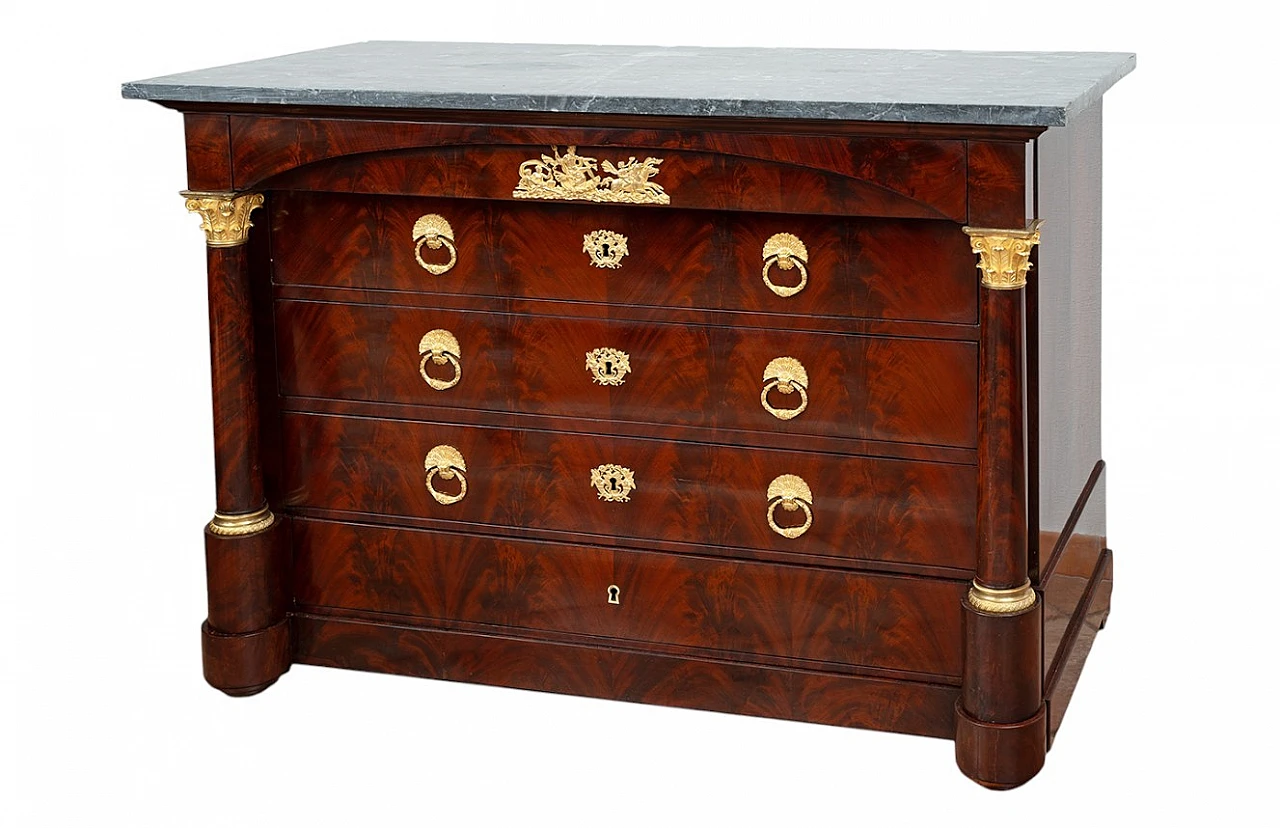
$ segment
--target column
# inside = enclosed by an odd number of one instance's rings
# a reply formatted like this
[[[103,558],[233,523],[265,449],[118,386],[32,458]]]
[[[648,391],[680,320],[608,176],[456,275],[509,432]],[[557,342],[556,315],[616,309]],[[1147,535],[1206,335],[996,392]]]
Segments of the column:
[[[265,203],[262,194],[184,191],[187,209],[200,215],[207,245],[216,485],[216,509],[204,531],[209,609],[202,631],[204,676],[211,685],[234,697],[262,692],[290,667],[290,651],[283,527],[266,503],[260,459],[257,384],[254,355],[254,329],[246,243],[251,226],[250,213]]]
[[[1040,220],[1023,229],[966,228],[981,272],[978,438],[979,507],[977,572],[964,601],[964,667],[961,697],[957,707],[956,757],[962,771],[981,785],[999,789],[1017,787],[1033,777],[1042,767],[1048,741],[1042,692],[1041,623],[1042,605],[1028,578],[1026,449],[1025,288],[1032,249],[1040,241]]]

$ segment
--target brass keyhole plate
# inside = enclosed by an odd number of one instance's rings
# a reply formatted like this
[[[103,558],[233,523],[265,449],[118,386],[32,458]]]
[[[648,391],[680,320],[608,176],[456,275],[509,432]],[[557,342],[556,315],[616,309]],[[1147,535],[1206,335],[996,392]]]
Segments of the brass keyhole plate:
[[[616,269],[621,267],[623,257],[628,256],[627,237],[610,230],[597,230],[584,235],[583,252],[587,253],[591,264],[596,267],[610,269]]]
[[[629,356],[626,352],[610,348],[598,348],[586,353],[586,368],[592,375],[593,381],[600,385],[611,386],[620,386],[624,384],[626,375],[631,371]]]
[[[627,502],[630,498],[630,494],[635,488],[634,472],[628,468],[614,464],[605,464],[594,468],[591,472],[591,483],[596,489],[598,498],[612,502]]]

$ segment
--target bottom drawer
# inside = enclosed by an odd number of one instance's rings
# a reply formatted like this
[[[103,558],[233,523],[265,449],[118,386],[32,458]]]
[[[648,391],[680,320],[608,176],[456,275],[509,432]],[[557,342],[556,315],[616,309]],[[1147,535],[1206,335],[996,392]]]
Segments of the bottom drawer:
[[[640,642],[957,677],[961,668],[960,615],[964,584],[954,581],[837,571],[797,566],[585,547],[570,547],[544,542],[295,519],[294,524],[294,594],[299,605],[404,615],[427,619],[596,636]]]

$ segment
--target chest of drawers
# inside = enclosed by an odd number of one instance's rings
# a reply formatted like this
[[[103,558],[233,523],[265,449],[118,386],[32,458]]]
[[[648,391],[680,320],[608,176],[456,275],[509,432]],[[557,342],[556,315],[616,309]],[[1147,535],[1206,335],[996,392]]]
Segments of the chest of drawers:
[[[205,679],[232,696],[258,693],[299,662],[954,738],[960,769],[986,787],[1015,787],[1039,771],[1111,598],[1111,554],[1105,543],[1098,395],[1101,93],[1134,65],[1132,55],[705,50],[370,43],[127,84],[123,91],[184,112],[190,209],[200,215],[207,242],[218,504],[205,533],[210,608],[202,630]]]

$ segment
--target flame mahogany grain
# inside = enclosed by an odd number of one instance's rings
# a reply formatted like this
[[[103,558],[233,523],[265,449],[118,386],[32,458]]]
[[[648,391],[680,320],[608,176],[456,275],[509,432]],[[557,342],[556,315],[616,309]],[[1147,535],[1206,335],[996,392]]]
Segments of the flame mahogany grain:
[[[256,238],[252,245],[207,248],[207,263],[216,493],[215,510],[227,516],[254,512],[267,506],[263,473],[262,424],[258,376],[264,365],[255,353],[266,333],[255,312],[255,301],[260,306],[266,281],[262,269],[262,241]],[[286,572],[289,551],[287,517],[282,516],[263,531],[247,535],[218,535],[206,526],[205,538],[208,617],[200,632],[206,681],[229,695],[242,696],[260,692],[276,680],[290,665],[288,610],[292,603]],[[268,425],[266,432],[269,439],[279,433]],[[271,403],[264,411],[275,411]]]
[[[959,692],[954,686],[927,682],[887,680],[808,669],[784,668],[706,657],[678,656],[608,644],[536,639],[509,631],[475,633],[407,623],[341,618],[332,614],[300,613],[294,616],[295,661],[302,663],[605,698],[950,738],[955,734],[955,701]]]
[[[217,510],[225,514],[247,513],[260,508],[265,504],[258,439],[259,435],[258,402],[251,290],[248,275],[248,255],[246,245],[232,247],[208,247],[207,252],[209,287],[209,309],[214,416],[215,470],[217,481]]]
[[[866,219],[833,220],[824,216],[732,214],[685,210],[647,210],[624,206],[513,202],[502,204],[454,199],[298,193],[282,193],[272,200],[271,220],[275,239],[275,278],[278,284],[526,298],[636,306],[975,324],[978,293],[967,239],[951,221]],[[764,284],[762,247],[769,237],[782,231],[799,236],[808,249],[810,278],[805,289],[791,297],[778,297]],[[459,257],[454,269],[433,277],[416,263],[412,229],[419,215],[440,214],[451,223]],[[583,249],[583,236],[601,228],[624,234],[630,251],[616,271],[592,266]],[[778,284],[795,284],[797,271],[787,274],[774,267],[770,275]]]
[[[969,448],[976,446],[976,396],[977,348],[969,343],[876,337],[854,337],[781,331],[747,332],[738,329],[323,303],[283,301],[277,304],[281,390],[285,395],[457,407],[457,422],[471,421],[467,410],[483,409],[593,420],[666,423],[684,426],[888,441],[905,441]],[[781,355],[799,359],[809,374],[808,403],[802,414],[783,422],[765,410],[760,401],[765,365]],[[418,340],[428,331],[443,328],[456,335],[461,348],[462,379],[450,389],[435,391],[421,378]],[[631,369],[620,386],[599,385],[585,366],[586,352],[606,346],[627,352]],[[786,396],[774,390],[767,399],[778,409],[798,407],[798,392]],[[448,380],[456,369],[427,363],[428,375]]]
[[[1065,314],[1032,296],[980,289],[962,224],[1021,228],[1041,204],[1084,209],[1095,190],[1041,193],[1041,181],[1077,180],[1055,132],[1015,127],[169,103],[184,111],[189,188],[267,193],[248,245],[208,252],[218,511],[238,514],[268,503],[280,517],[269,530],[243,538],[207,535],[209,615],[202,632],[206,680],[231,696],[258,693],[298,662],[950,737],[961,769],[985,787],[1012,788],[1036,774],[1110,604],[1112,562],[1104,540],[1063,540],[1042,574],[1027,534],[1038,533],[1041,468],[1040,387],[1056,380],[1025,360],[1042,314]],[[598,159],[659,157],[668,206],[546,202],[513,199],[520,163],[569,144]],[[765,524],[767,484],[781,473],[799,474],[814,489],[813,528],[795,540],[777,536]],[[785,354],[809,370],[809,410],[783,423],[759,406],[764,364]],[[785,231],[808,245],[809,286],[794,297],[776,297],[760,277],[764,240]],[[417,340],[431,328],[447,328],[461,340],[463,382],[435,393],[418,376]],[[467,459],[468,496],[447,507],[424,488],[423,455],[438,444],[456,445]],[[433,277],[414,261],[413,223],[424,213],[440,213],[453,227],[457,267]],[[1043,593],[1033,609],[1006,617],[980,612],[965,600],[968,579],[1013,587],[1030,573]],[[638,484],[627,504],[597,499],[588,473],[603,462],[634,468]],[[599,346],[627,351],[633,371],[619,388],[591,383],[584,352]],[[618,271],[590,266],[582,236],[600,228],[627,235],[629,252]],[[1056,253],[1046,278],[1081,278]],[[621,587],[621,604],[606,602],[608,585]],[[1087,128],[1075,142],[1101,141]]]
[[[436,519],[464,529],[517,530],[527,527],[642,540],[647,538],[790,552],[843,559],[885,560],[971,569],[975,558],[976,475],[972,466],[750,449],[542,431],[514,431],[453,423],[409,422],[287,413],[284,417],[286,507]],[[786,539],[773,532],[766,523],[767,485],[783,472],[801,476],[814,491],[814,526],[800,538]],[[458,448],[467,462],[468,494],[451,506],[437,503],[424,486],[424,456],[441,443]],[[601,501],[589,481],[592,468],[611,462],[633,469],[637,482],[629,502]]]
[[[300,520],[295,525],[294,594],[301,607],[367,611],[445,622],[463,622],[700,648],[725,655],[749,654],[928,674],[956,679],[960,671],[960,582],[851,573],[760,563],[586,547],[569,547],[523,540]],[[607,603],[608,586],[620,587],[620,604]]]
[[[227,191],[233,189],[232,181],[229,116],[222,114],[185,113],[184,118],[184,128],[186,140],[188,189],[200,191]]]
[[[656,155],[662,158],[661,172],[654,180],[668,191],[675,206],[724,210],[756,210],[963,220],[967,212],[965,144],[959,140],[729,133],[688,130],[659,130],[311,119],[232,115],[231,122],[233,176],[237,187],[381,193],[434,194],[463,198],[511,199],[521,163],[550,153],[551,146],[577,145],[579,155],[617,162]]]

